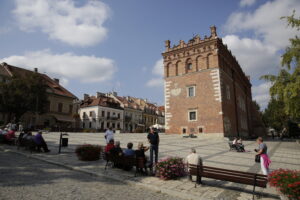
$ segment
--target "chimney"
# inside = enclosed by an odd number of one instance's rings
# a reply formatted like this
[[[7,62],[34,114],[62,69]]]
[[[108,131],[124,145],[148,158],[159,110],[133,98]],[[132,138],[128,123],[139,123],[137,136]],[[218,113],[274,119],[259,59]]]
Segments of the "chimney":
[[[54,80],[58,85],[59,83],[59,79],[58,78],[54,78]]]
[[[98,98],[102,97],[100,96],[104,96],[106,95],[104,93],[98,92],[96,94],[97,99]],[[109,94],[108,94],[105,96],[109,96]]]
[[[216,26],[212,26],[210,27],[211,33],[211,37],[216,38],[217,37]]]
[[[170,40],[166,40],[165,43],[166,50],[169,50],[170,48],[170,43],[171,45]]]
[[[38,73],[38,68],[34,68],[34,72],[37,73]]]
[[[88,94],[84,94],[84,100],[86,100],[90,97],[89,96]]]

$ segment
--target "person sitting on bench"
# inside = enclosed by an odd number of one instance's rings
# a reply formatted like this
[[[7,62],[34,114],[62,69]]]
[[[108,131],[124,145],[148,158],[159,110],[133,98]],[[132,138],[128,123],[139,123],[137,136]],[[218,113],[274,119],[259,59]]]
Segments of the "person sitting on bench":
[[[123,152],[120,146],[120,142],[119,141],[115,141],[114,147],[110,149],[109,153],[113,156],[117,158],[121,158],[123,156]],[[114,166],[118,168],[122,168],[123,167],[122,164],[118,163],[114,163]]]
[[[114,139],[110,139],[108,144],[106,145],[105,149],[105,153],[109,153],[111,149],[115,147],[114,144]]]
[[[145,170],[144,172],[142,168],[137,169],[142,173],[147,173],[147,159],[145,155],[145,152],[149,150],[149,147],[144,147],[143,143],[141,142],[138,143],[138,148],[139,149],[135,150],[135,154],[137,159],[141,158],[144,159],[145,169]],[[150,166],[150,163],[149,164]]]
[[[9,130],[5,135],[4,139],[5,137],[5,142],[9,144],[14,144],[15,138],[16,140],[15,131],[13,130]]]
[[[123,152],[124,156],[134,156],[135,155],[135,151],[131,148],[133,148],[133,143],[129,142],[127,145],[127,150],[126,148]]]
[[[122,156],[123,154],[123,152],[120,146],[120,141],[115,141],[114,147],[110,149],[110,153],[114,155]]]
[[[41,150],[42,147],[45,153],[50,152],[50,150],[49,150],[47,145],[42,135],[42,131],[37,131],[39,132],[35,135],[34,140],[35,144],[36,143],[39,153]]]
[[[202,157],[201,159],[200,155],[197,154],[195,149],[193,148],[192,147],[191,152],[186,158],[186,163],[189,169],[189,164],[200,166],[202,166]],[[201,181],[202,180],[198,180],[198,176],[197,178],[197,183],[199,183],[200,185]],[[192,175],[189,175],[189,178],[192,182]]]
[[[237,141],[236,145],[237,151],[241,152],[245,152],[244,146],[242,142],[242,140],[240,137]]]

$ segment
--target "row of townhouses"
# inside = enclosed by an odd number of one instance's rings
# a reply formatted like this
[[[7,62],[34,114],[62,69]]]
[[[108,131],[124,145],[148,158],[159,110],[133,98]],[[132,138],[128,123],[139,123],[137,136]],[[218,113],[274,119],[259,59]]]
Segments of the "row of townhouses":
[[[111,127],[116,130],[127,132],[143,132],[147,130],[150,126],[157,125],[164,125],[164,106],[157,106],[154,104],[149,102],[145,99],[137,98],[128,96],[124,97],[118,96],[116,92],[109,93],[105,94],[103,93],[97,92],[96,96],[90,96],[85,93],[84,98],[81,102],[79,112],[80,117],[81,121],[81,127],[84,129],[94,129],[102,131]]]
[[[52,79],[45,74],[39,73],[37,67],[32,71],[22,68],[10,65],[6,63],[0,63],[0,82],[4,82],[13,76],[22,77],[26,77],[32,73],[36,73],[40,75],[46,83],[47,87],[48,102],[47,103],[47,112],[43,114],[29,113],[24,114],[20,120],[24,128],[41,129],[47,128],[53,131],[66,130],[70,131],[84,129],[102,131],[110,127],[121,132],[142,132],[146,130],[151,126],[157,124],[164,125],[164,106],[160,107],[143,99],[132,97],[120,97],[115,92],[106,94],[98,92],[95,97],[85,94],[83,100],[78,99],[76,96],[66,89],[60,84],[59,79]],[[0,113],[0,125],[11,121],[14,118],[7,113]]]

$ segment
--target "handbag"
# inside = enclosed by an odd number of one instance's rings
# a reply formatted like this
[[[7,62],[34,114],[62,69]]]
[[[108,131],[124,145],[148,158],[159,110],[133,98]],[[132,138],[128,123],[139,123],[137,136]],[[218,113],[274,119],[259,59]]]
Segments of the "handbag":
[[[260,163],[260,155],[255,155],[255,161],[256,163]]]

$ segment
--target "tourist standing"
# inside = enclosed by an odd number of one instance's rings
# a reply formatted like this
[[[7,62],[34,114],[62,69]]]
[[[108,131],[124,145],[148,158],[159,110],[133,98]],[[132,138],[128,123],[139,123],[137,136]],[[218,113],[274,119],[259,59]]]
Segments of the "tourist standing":
[[[257,142],[259,146],[259,148],[255,150],[260,157],[261,168],[262,172],[264,175],[268,175],[269,173],[269,166],[271,162],[271,161],[268,156],[267,153],[267,149],[268,149],[266,144],[264,142],[263,144],[263,139],[262,137],[258,137]]]
[[[108,144],[110,140],[114,139],[114,135],[113,131],[111,127],[108,127],[110,128],[106,130],[105,134],[104,138],[105,136],[106,142]]]
[[[158,154],[159,140],[159,136],[157,132],[152,128],[150,128],[150,132],[147,137],[150,144],[150,162],[152,166],[153,162],[153,157],[155,154],[155,163],[159,162],[158,161]]]

